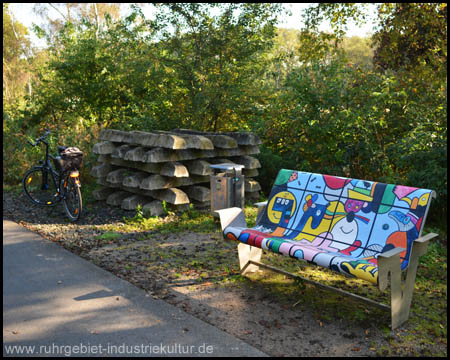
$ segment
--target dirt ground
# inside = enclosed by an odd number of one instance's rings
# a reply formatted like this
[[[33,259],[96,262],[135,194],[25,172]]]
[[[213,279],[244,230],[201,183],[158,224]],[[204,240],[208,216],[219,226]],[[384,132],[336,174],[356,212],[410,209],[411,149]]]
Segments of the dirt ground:
[[[148,280],[150,274],[142,268],[129,266],[129,271],[117,271],[117,261],[129,264],[132,258],[136,259],[147,248],[153,246],[152,241],[142,241],[127,245],[127,251],[121,245],[102,250],[97,248],[90,251],[86,257],[133,283],[149,291],[153,296],[158,297],[211,324],[239,338],[273,356],[374,356],[382,347],[375,344],[385,342],[384,337],[368,327],[362,327],[343,321],[336,323],[326,323],[317,319],[314,312],[309,311],[300,305],[294,306],[298,299],[281,299],[275,294],[269,292],[255,281],[238,281],[230,283],[216,282],[206,279],[202,284],[195,284],[198,280],[197,274],[187,274],[175,280],[166,277],[160,273],[156,275],[159,279],[154,283]],[[217,234],[185,234],[171,234],[165,240],[165,244],[183,244],[185,254],[195,251],[199,244],[207,244]]]
[[[3,217],[19,223],[143,289],[156,298],[163,299],[202,320],[239,338],[272,356],[387,356],[391,355],[414,356],[446,353],[446,340],[436,344],[412,344],[407,347],[393,345],[407,341],[405,335],[411,330],[408,323],[395,331],[386,330],[381,324],[389,324],[389,314],[379,314],[368,305],[362,306],[344,297],[337,299],[345,304],[348,312],[357,307],[371,316],[373,321],[354,321],[354,317],[341,314],[336,321],[336,316],[327,316],[330,309],[326,307],[311,307],[310,296],[314,296],[318,303],[325,296],[323,291],[308,285],[306,292],[299,290],[282,296],[270,287],[271,274],[266,271],[247,278],[240,277],[238,269],[236,243],[224,241],[219,232],[205,233],[117,232],[115,237],[102,227],[105,222],[114,223],[119,229],[124,216],[132,216],[133,212],[128,212],[100,203],[86,210],[81,221],[76,224],[68,223],[61,208],[52,210],[31,207],[21,195],[14,195],[3,191]],[[269,280],[261,282],[261,276]]]

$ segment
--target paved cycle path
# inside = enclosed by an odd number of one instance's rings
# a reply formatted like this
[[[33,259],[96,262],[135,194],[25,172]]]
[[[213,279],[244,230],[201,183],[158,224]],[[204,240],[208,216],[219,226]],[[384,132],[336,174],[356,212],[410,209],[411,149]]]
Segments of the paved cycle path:
[[[242,341],[200,320],[161,300],[155,300],[142,290],[38,235],[11,221],[3,220],[3,356],[211,356],[267,356],[265,354]]]

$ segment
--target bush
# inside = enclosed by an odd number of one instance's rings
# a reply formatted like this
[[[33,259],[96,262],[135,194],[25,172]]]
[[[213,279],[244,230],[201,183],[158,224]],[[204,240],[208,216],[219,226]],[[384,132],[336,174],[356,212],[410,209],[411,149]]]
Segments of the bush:
[[[71,126],[65,126],[64,123],[52,123],[49,121],[44,121],[32,127],[26,125],[29,119],[22,114],[17,114],[15,120],[7,114],[3,113],[3,182],[6,184],[20,186],[23,174],[31,167],[38,164],[39,160],[43,159],[45,155],[45,145],[33,147],[28,144],[27,140],[34,140],[39,137],[45,132],[44,128],[51,130],[51,134],[48,138],[50,153],[57,156],[57,145],[75,146],[81,149],[84,153],[83,160],[83,165],[80,172],[82,182],[91,182],[92,178],[89,173],[96,160],[96,156],[91,151],[94,141],[98,135],[98,127],[94,125],[92,126],[84,126],[82,121],[73,121]]]
[[[259,175],[257,179],[259,182],[265,195],[268,196],[275,180],[277,174],[280,169],[295,169],[297,166],[295,159],[287,156],[282,157],[272,152],[273,151],[262,144],[260,153],[256,156],[259,160],[262,166],[259,170]]]
[[[427,73],[390,72],[364,71],[358,67],[350,66],[337,58],[326,64],[317,62],[297,68],[288,75],[282,95],[269,108],[271,116],[265,127],[264,143],[268,150],[260,155],[264,167],[281,166],[281,158],[287,159],[291,167],[301,170],[434,189],[439,196],[430,209],[435,219],[444,220],[447,212],[446,102],[446,92],[439,79],[435,81]]]

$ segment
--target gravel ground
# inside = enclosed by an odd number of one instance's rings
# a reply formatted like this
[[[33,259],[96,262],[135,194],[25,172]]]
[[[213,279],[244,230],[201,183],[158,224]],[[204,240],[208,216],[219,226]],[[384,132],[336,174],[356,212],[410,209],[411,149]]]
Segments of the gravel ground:
[[[3,191],[3,216],[22,225],[124,279],[147,291],[154,297],[162,299],[274,356],[343,356],[420,355],[428,352],[426,345],[415,348],[408,353],[389,346],[392,341],[401,339],[402,333],[408,332],[407,327],[387,333],[380,330],[380,324],[389,322],[388,314],[371,323],[361,323],[345,320],[345,315],[338,321],[324,321],[320,313],[328,310],[309,309],[307,304],[298,301],[298,294],[283,298],[263,286],[260,281],[244,280],[238,276],[236,244],[224,241],[219,232],[203,234],[196,233],[128,232],[111,234],[107,229],[113,225],[115,229],[123,228],[123,217],[133,216],[134,212],[111,207],[102,202],[87,205],[80,221],[74,225],[67,220],[61,204],[49,209],[34,206],[22,196]],[[366,312],[373,311],[367,307]]]

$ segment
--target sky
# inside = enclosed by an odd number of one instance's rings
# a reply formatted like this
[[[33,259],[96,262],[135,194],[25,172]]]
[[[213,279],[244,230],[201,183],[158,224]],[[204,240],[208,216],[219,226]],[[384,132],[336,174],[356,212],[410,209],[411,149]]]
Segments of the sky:
[[[33,10],[34,3],[10,3],[9,7],[14,15],[15,19],[24,25],[29,29],[30,38],[34,45],[40,47],[45,47],[45,41],[37,38],[31,29],[33,23],[40,25],[45,21],[37,15],[33,13],[32,8]],[[284,3],[284,6],[291,11],[292,15],[282,19],[279,24],[279,27],[288,28],[300,29],[302,25],[300,18],[301,10],[307,7],[312,3]],[[370,21],[361,28],[349,23],[349,28],[346,36],[365,36],[372,32],[373,25]],[[151,6],[145,5],[143,7],[143,11],[146,17],[151,17]],[[57,18],[61,16],[53,9],[49,12],[52,18]],[[321,30],[329,30],[329,28],[325,23]],[[127,10],[125,6],[125,11]]]

